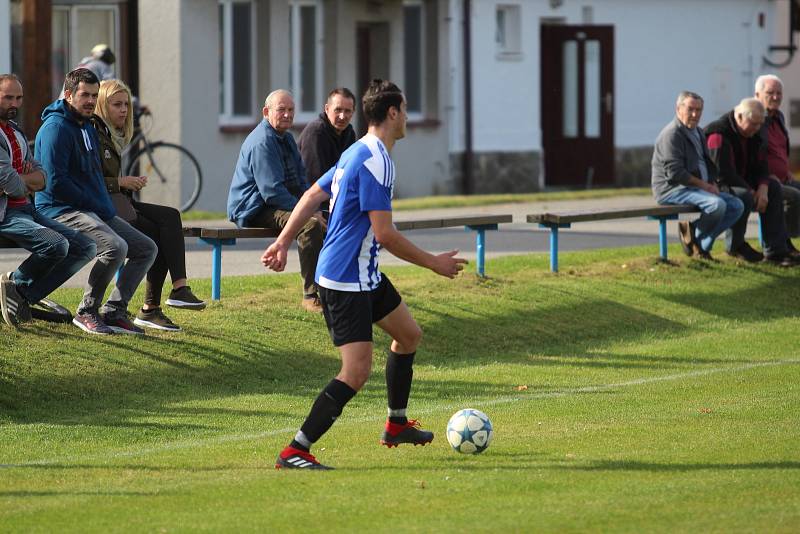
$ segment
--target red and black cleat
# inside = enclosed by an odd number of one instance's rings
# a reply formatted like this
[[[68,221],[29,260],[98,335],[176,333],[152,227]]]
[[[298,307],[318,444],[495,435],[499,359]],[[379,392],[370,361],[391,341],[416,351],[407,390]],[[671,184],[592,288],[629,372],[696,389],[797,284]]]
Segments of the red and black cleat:
[[[409,443],[415,445],[424,445],[433,441],[434,433],[420,429],[420,423],[416,420],[410,420],[405,424],[397,424],[387,421],[380,443],[390,448],[395,447],[404,443]]]
[[[280,453],[276,461],[275,468],[280,469],[284,468],[291,469],[331,470],[334,468],[320,464],[313,455],[308,452],[302,450],[287,446]]]

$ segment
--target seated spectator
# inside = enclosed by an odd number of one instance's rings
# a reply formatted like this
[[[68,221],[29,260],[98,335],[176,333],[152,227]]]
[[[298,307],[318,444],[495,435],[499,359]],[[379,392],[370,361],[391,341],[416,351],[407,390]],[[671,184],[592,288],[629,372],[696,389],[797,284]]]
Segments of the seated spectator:
[[[660,133],[655,143],[652,161],[652,188],[655,199],[660,204],[688,204],[697,206],[702,212],[698,219],[690,222],[682,221],[678,223],[680,240],[684,251],[688,256],[696,256],[702,259],[713,260],[710,254],[715,240],[720,234],[732,226],[742,215],[744,208],[743,203],[732,194],[720,191],[716,183],[718,171],[708,152],[705,137],[698,127],[703,108],[703,99],[698,94],[685,91],[679,94],[676,106],[676,116]]]
[[[284,90],[275,90],[267,96],[262,112],[264,118],[244,141],[236,165],[229,193],[227,208],[229,219],[241,227],[283,228],[300,198],[309,186],[306,180],[306,172],[293,136],[288,130],[293,126],[295,107],[291,93]],[[307,221],[297,235],[300,263],[300,274],[304,281],[302,305],[307,311],[321,313],[322,309],[314,279],[319,253],[321,249],[325,231],[325,220],[321,212],[317,213]]]
[[[119,79],[101,81],[95,115],[90,119],[99,137],[104,178],[118,215],[154,241],[158,247],[158,254],[146,277],[144,304],[134,320],[135,325],[169,331],[180,331],[179,327],[164,314],[161,308],[162,291],[168,270],[172,281],[172,290],[165,304],[175,307],[198,310],[205,308],[206,303],[195,296],[187,284],[185,250],[180,211],[170,207],[136,201],[132,198],[133,191],[139,191],[147,184],[147,176],[121,176],[121,155],[130,142],[133,135],[133,119],[132,96],[128,87]]]
[[[55,101],[45,109],[42,116],[43,124],[36,137],[35,148],[36,156],[47,174],[46,187],[35,194],[36,208],[42,213],[90,237],[97,245],[97,260],[91,270],[83,297],[72,323],[88,333],[95,334],[121,333],[141,335],[145,332],[129,319],[127,307],[137,287],[154,262],[157,252],[156,243],[118,216],[106,187],[100,164],[99,142],[97,134],[89,121],[93,115],[99,90],[99,80],[90,70],[81,68],[68,73],[65,80],[64,99]],[[116,284],[105,304],[101,306],[107,287],[116,276]]]
[[[77,232],[37,212],[28,198],[29,194],[44,187],[45,176],[40,164],[33,159],[26,137],[13,121],[23,100],[23,88],[17,77],[12,74],[0,75],[0,234],[32,253],[14,272],[0,274],[0,309],[4,321],[9,325],[15,327],[31,318],[30,306],[46,297],[95,257],[96,249],[93,241]]]
[[[710,156],[719,169],[718,180],[721,189],[730,192],[742,201],[744,210],[741,216],[730,229],[727,244],[728,254],[749,262],[765,261],[783,266],[793,266],[795,262],[787,247],[788,237],[786,230],[783,211],[783,201],[780,182],[770,177],[761,137],[757,135],[764,122],[765,110],[760,101],[754,98],[745,98],[734,109],[708,125],[705,129]],[[758,212],[762,225],[762,237],[764,241],[764,254],[757,253],[745,240],[745,235],[748,216],[753,208]]]
[[[329,94],[323,112],[306,126],[301,133],[298,140],[298,145],[306,170],[306,174],[309,185],[313,185],[325,172],[337,163],[342,153],[356,141],[356,135],[351,122],[355,108],[355,96],[349,89],[343,87],[332,90]],[[328,212],[328,201],[320,207],[324,214]]]
[[[759,134],[762,140],[762,146],[766,147],[767,153],[767,162],[770,174],[781,183],[787,231],[789,237],[800,237],[800,183],[792,173],[789,166],[789,155],[790,145],[788,132],[784,116],[780,109],[783,95],[783,85],[781,79],[774,75],[762,75],[755,82],[755,97],[759,99],[766,109],[767,115]],[[793,256],[799,256],[800,253],[789,240],[786,247]]]

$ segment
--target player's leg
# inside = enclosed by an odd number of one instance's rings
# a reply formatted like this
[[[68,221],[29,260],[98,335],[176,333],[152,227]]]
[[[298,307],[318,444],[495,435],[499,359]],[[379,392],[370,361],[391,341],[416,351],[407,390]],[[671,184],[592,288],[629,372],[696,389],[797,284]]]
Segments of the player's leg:
[[[387,386],[388,418],[380,443],[390,447],[396,446],[402,443],[425,444],[432,441],[433,433],[420,430],[417,421],[408,421],[406,412],[413,378],[413,363],[417,348],[422,336],[421,330],[412,316],[406,304],[402,301],[389,280],[384,276],[373,304],[373,314],[390,311],[375,323],[392,337],[391,347],[388,353],[385,373]]]
[[[315,400],[306,419],[290,444],[280,454],[276,462],[276,468],[302,468],[325,469],[310,453],[310,449],[332,425],[342,412],[345,406],[368,380],[372,364],[372,323],[368,294],[327,290],[321,287],[320,294],[322,300],[325,319],[335,346],[339,348],[342,364],[339,374],[325,386]]]

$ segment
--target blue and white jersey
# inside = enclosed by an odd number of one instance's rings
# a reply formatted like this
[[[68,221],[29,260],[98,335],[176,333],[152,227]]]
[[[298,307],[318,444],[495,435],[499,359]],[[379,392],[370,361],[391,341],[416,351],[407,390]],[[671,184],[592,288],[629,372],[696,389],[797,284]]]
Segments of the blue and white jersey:
[[[391,211],[395,174],[394,165],[384,144],[375,135],[367,134],[344,152],[336,165],[318,180],[317,184],[330,195],[330,215],[326,237],[317,264],[316,281],[319,286],[335,290],[356,292],[374,290],[381,279],[378,262],[380,246],[375,239],[368,213],[370,211]]]

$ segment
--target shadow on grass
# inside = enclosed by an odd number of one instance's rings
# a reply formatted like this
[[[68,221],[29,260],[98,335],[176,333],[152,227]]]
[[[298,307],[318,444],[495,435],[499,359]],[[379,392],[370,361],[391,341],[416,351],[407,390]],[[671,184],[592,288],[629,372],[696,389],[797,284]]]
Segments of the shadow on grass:
[[[0,497],[16,498],[49,497],[78,496],[101,497],[113,497],[117,496],[124,497],[147,497],[162,496],[166,493],[162,491],[153,491],[149,492],[139,491],[75,491],[67,490],[61,491],[47,490],[41,491],[0,491]]]
[[[165,433],[188,432],[207,428],[195,418],[262,417],[268,426],[275,418],[297,418],[296,413],[285,410],[173,405],[189,402],[217,402],[218,398],[271,394],[298,399],[294,409],[306,410],[320,389],[339,370],[339,363],[320,319],[274,309],[272,317],[239,305],[215,310],[216,318],[237,325],[216,329],[214,321],[206,321],[178,335],[137,337],[115,336],[90,338],[70,326],[37,328],[36,342],[53,345],[58,362],[39,353],[30,365],[20,359],[7,368],[0,354],[0,421],[139,428]],[[588,371],[605,368],[655,371],[701,364],[742,363],[750,360],[683,353],[672,356],[622,353],[602,349],[612,343],[631,343],[695,333],[693,326],[659,313],[659,301],[693,307],[723,317],[753,319],[747,309],[756,309],[760,319],[796,316],[798,308],[782,305],[796,294],[786,287],[798,288],[793,276],[775,273],[762,285],[733,292],[720,299],[718,294],[633,287],[625,300],[651,299],[635,306],[614,300],[614,295],[586,284],[544,284],[534,292],[516,296],[513,280],[500,280],[445,304],[412,287],[407,293],[411,307],[427,335],[417,362],[451,368],[466,368],[497,362],[537,366],[558,366]],[[434,398],[510,395],[509,386],[480,380],[451,380],[420,382],[413,395]],[[385,389],[382,369],[377,364],[363,396],[383,396]],[[502,313],[478,312],[470,303],[476,298],[503,299]],[[62,365],[58,370],[33,372],[26,366],[43,364]],[[171,417],[193,420],[187,423],[153,422],[146,419]],[[376,353],[388,344],[386,335],[376,335]],[[558,391],[556,386],[533,387],[536,392]],[[325,348],[316,353],[310,348],[319,345]],[[720,276],[735,276],[722,270]]]
[[[688,472],[710,470],[720,471],[731,470],[769,470],[800,469],[800,462],[794,461],[753,462],[745,463],[655,463],[631,461],[597,461],[587,465],[574,465],[552,466],[553,469],[561,469],[581,471],[633,471],[656,472]]]

